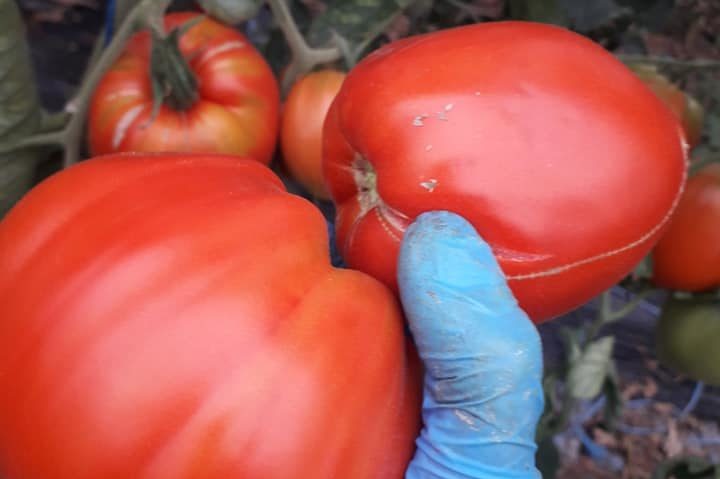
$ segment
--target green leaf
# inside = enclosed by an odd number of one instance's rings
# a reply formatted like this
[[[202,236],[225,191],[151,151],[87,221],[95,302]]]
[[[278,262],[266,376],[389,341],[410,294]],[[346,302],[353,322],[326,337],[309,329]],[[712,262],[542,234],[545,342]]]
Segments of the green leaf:
[[[341,2],[331,2],[323,13],[314,18],[308,31],[307,38],[310,45],[318,47],[330,45],[336,36],[343,39],[354,56],[354,60],[360,57],[369,44],[382,33],[392,20],[407,7],[412,4],[414,0],[349,0]]]
[[[653,474],[652,479],[720,479],[720,466],[711,464],[704,459],[692,456],[669,459],[659,464]]]
[[[560,455],[553,441],[552,437],[546,437],[537,443],[536,462],[536,466],[541,473],[543,479],[554,479],[560,466]]]
[[[581,355],[581,340],[582,330],[565,327],[560,330],[561,339],[562,338],[566,353],[566,358],[568,365],[568,369],[573,364],[578,361]]]
[[[7,144],[34,133],[40,128],[42,120],[42,111],[39,104],[23,23],[16,2],[12,0],[0,0],[0,144]],[[0,156],[0,216],[4,215],[21,196],[32,186],[37,160],[37,154],[26,151],[20,151]]]
[[[564,26],[568,25],[568,18],[565,11],[561,5],[560,0],[509,0],[510,16],[515,19],[531,21],[554,24]]]
[[[619,6],[614,0],[596,0],[579,2],[576,0],[558,0],[560,6],[565,13],[568,20],[569,26],[581,33],[587,33],[610,24],[616,20],[625,16],[631,13],[630,9]]]
[[[613,362],[611,360],[609,371],[604,382],[602,387],[603,393],[606,399],[604,410],[604,421],[609,430],[614,430],[617,422],[621,416],[622,412],[623,400],[619,385],[619,376]]]
[[[568,387],[571,396],[577,399],[590,399],[596,397],[600,392],[611,370],[612,364],[612,354],[614,343],[614,337],[610,336],[606,336],[588,344],[578,359],[571,364],[570,370],[568,376]]]

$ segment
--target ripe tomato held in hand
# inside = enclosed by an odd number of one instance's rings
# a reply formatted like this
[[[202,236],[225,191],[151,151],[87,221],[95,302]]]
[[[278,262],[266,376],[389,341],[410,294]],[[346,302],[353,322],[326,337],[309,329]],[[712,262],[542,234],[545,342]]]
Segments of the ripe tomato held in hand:
[[[222,479],[370,478],[401,478],[413,451],[419,427],[420,389],[412,349],[407,348],[400,307],[389,289],[365,274],[329,266],[325,218],[310,202],[285,191],[278,177],[255,161],[220,155],[113,155],[83,162],[46,180],[27,195],[0,224],[0,468],[4,479],[172,479],[187,478]]]
[[[90,150],[93,155],[131,151],[154,151],[211,152],[248,156],[265,164],[269,163],[275,148],[279,123],[279,94],[277,82],[267,62],[245,37],[235,30],[209,18],[205,18],[181,35],[179,43],[180,51],[197,83],[195,91],[182,107],[165,100],[153,119],[154,95],[150,71],[152,38],[149,32],[143,30],[132,37],[122,55],[105,75],[94,92],[89,111],[88,133]],[[197,13],[179,12],[165,15],[165,29],[169,31],[197,18]]]
[[[342,84],[346,74],[333,70],[321,70],[307,75],[294,84],[287,97],[282,114],[280,136],[283,159],[291,175],[314,195],[323,199],[329,199],[329,194],[325,185],[322,173],[322,131],[327,112]]]
[[[688,180],[687,186],[677,210],[668,228],[652,252],[653,280],[659,286],[671,289],[697,292],[720,287],[720,164],[713,164],[702,169]]]
[[[471,25],[405,39],[389,44],[368,56],[349,73],[328,114],[324,134],[324,174],[337,210],[336,227],[338,246],[349,266],[369,273],[395,288],[396,260],[404,229],[419,213],[431,210],[449,210],[467,218],[493,249],[521,306],[538,323],[577,307],[624,277],[649,251],[665,227],[679,199],[684,182],[686,166],[682,127],[667,107],[632,72],[601,47],[586,38],[555,26],[513,21]]]

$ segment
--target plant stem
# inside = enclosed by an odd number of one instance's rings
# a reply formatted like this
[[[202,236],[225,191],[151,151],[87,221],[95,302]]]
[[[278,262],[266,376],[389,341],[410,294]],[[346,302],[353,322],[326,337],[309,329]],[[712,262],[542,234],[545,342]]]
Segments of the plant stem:
[[[612,305],[612,295],[611,290],[604,291],[600,297],[600,305],[596,319],[590,325],[586,341],[592,341],[599,333],[602,327],[606,325],[619,320],[631,313],[634,310],[656,290],[650,288],[639,292],[629,301],[617,310],[613,310]]]
[[[705,385],[702,381],[698,381],[696,384],[691,397],[689,401],[680,413],[677,419],[684,419],[691,414],[698,404],[703,394]]]
[[[701,158],[691,163],[689,169],[689,177],[695,174],[701,170],[705,167],[712,163],[720,163],[720,155],[709,155]]]
[[[54,145],[60,147],[65,143],[66,137],[65,130],[58,130],[49,132],[36,134],[24,137],[12,143],[5,145],[0,145],[0,154],[4,154],[26,148]]]
[[[65,137],[64,145],[65,149],[63,167],[67,167],[77,162],[80,156],[80,145],[89,102],[97,85],[107,69],[114,63],[121,53],[127,41],[135,31],[138,25],[163,14],[172,0],[141,0],[128,14],[107,47],[102,53],[96,62],[91,67],[77,94],[66,106],[66,110],[73,113],[64,131]]]
[[[664,57],[640,55],[620,54],[616,56],[624,62],[637,63],[651,63],[657,65],[687,69],[720,69],[720,61],[716,60],[706,59],[685,60],[671,57]]]
[[[335,61],[341,58],[341,52],[337,47],[325,48],[313,48],[309,46],[300,32],[294,20],[285,0],[267,0],[275,19],[284,35],[292,53],[292,59],[282,80],[282,92],[286,93],[295,81],[297,77],[311,71],[314,66]]]

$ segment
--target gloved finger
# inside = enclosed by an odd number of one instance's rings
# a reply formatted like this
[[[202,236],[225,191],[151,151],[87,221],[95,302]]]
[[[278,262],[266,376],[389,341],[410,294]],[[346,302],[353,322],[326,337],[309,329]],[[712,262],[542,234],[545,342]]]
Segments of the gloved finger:
[[[485,477],[502,478],[509,477],[540,478],[534,464],[536,426],[543,407],[541,346],[537,330],[516,302],[490,248],[469,223],[460,216],[447,212],[431,212],[419,216],[406,232],[401,247],[398,269],[400,295],[413,336],[426,369],[423,411],[424,429],[418,441],[418,450],[408,471],[408,477],[469,478]]]

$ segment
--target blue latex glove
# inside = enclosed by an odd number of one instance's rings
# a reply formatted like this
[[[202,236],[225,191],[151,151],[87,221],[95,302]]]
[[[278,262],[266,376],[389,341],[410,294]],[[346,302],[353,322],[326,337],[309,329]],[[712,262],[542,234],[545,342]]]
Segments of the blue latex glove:
[[[417,451],[406,473],[406,479],[503,479],[507,478],[538,479],[542,477],[535,467],[535,431],[543,406],[541,345],[536,328],[517,304],[489,247],[466,220],[449,212],[431,212],[419,216],[406,232],[401,247],[398,269],[400,295],[416,345],[426,368],[423,408],[424,429],[417,441]]]

